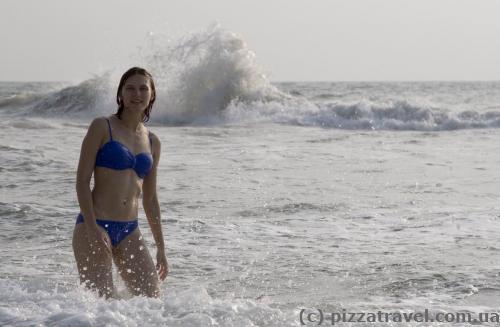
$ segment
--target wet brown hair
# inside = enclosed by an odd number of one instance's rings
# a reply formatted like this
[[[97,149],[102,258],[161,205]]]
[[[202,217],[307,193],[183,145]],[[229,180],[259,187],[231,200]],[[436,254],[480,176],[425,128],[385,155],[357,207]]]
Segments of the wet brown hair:
[[[150,114],[154,103],[156,98],[156,93],[155,86],[152,75],[148,71],[143,68],[137,67],[132,67],[123,74],[120,80],[118,87],[116,98],[117,103],[119,107],[117,111],[116,116],[121,119],[121,115],[123,111],[124,106],[121,100],[121,94],[123,87],[125,83],[131,76],[136,75],[141,75],[147,77],[149,81],[152,93],[152,96],[150,102],[147,107],[144,111],[143,115],[142,122],[146,122],[149,121]]]

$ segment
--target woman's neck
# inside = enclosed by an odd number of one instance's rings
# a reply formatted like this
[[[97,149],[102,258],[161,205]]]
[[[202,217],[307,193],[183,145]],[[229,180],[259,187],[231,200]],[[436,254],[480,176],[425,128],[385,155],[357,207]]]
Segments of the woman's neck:
[[[138,113],[136,114],[129,111],[123,110],[119,118],[123,126],[129,131],[133,133],[135,133],[139,132],[142,128],[141,124],[142,120],[142,113]]]

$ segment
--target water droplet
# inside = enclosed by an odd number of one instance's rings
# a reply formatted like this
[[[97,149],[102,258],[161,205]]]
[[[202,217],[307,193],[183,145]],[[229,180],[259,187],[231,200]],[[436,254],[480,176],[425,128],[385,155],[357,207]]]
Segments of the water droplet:
[[[87,267],[83,267],[83,269],[85,272],[88,268]]]
[[[131,273],[132,272],[131,269],[127,269],[127,273]]]
[[[145,248],[141,245],[139,248],[140,251],[141,249],[141,251]]]
[[[130,257],[132,260],[134,257],[133,253]]]

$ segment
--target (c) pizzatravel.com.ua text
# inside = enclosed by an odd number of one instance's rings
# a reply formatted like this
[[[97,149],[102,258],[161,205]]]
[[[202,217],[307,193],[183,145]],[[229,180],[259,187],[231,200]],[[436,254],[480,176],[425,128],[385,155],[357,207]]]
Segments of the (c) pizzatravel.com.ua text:
[[[304,326],[309,325],[334,325],[338,323],[409,323],[413,322],[418,323],[429,323],[433,322],[454,323],[485,323],[489,322],[496,323],[500,323],[500,313],[496,312],[481,312],[477,313],[465,312],[431,312],[428,308],[418,312],[386,312],[382,311],[370,312],[351,312],[344,309],[335,312],[331,311],[327,311],[320,309],[304,309],[300,309],[299,316],[300,324]]]

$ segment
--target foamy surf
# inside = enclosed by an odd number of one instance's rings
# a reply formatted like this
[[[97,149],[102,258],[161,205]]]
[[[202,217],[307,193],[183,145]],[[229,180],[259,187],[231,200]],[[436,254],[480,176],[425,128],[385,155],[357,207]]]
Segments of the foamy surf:
[[[2,298],[0,304],[8,304],[9,309],[0,307],[0,326],[31,326],[35,325],[50,326],[181,326],[277,326],[291,324],[296,320],[278,309],[273,309],[263,302],[256,300],[228,298],[224,299],[212,298],[203,286],[197,286],[181,291],[168,291],[159,299],[136,297],[127,298],[125,294],[122,299],[106,300],[98,297],[93,293],[80,287],[56,287],[51,290],[44,287],[42,279],[38,281],[39,285],[28,289],[21,283],[0,279],[0,289],[2,289]]]

